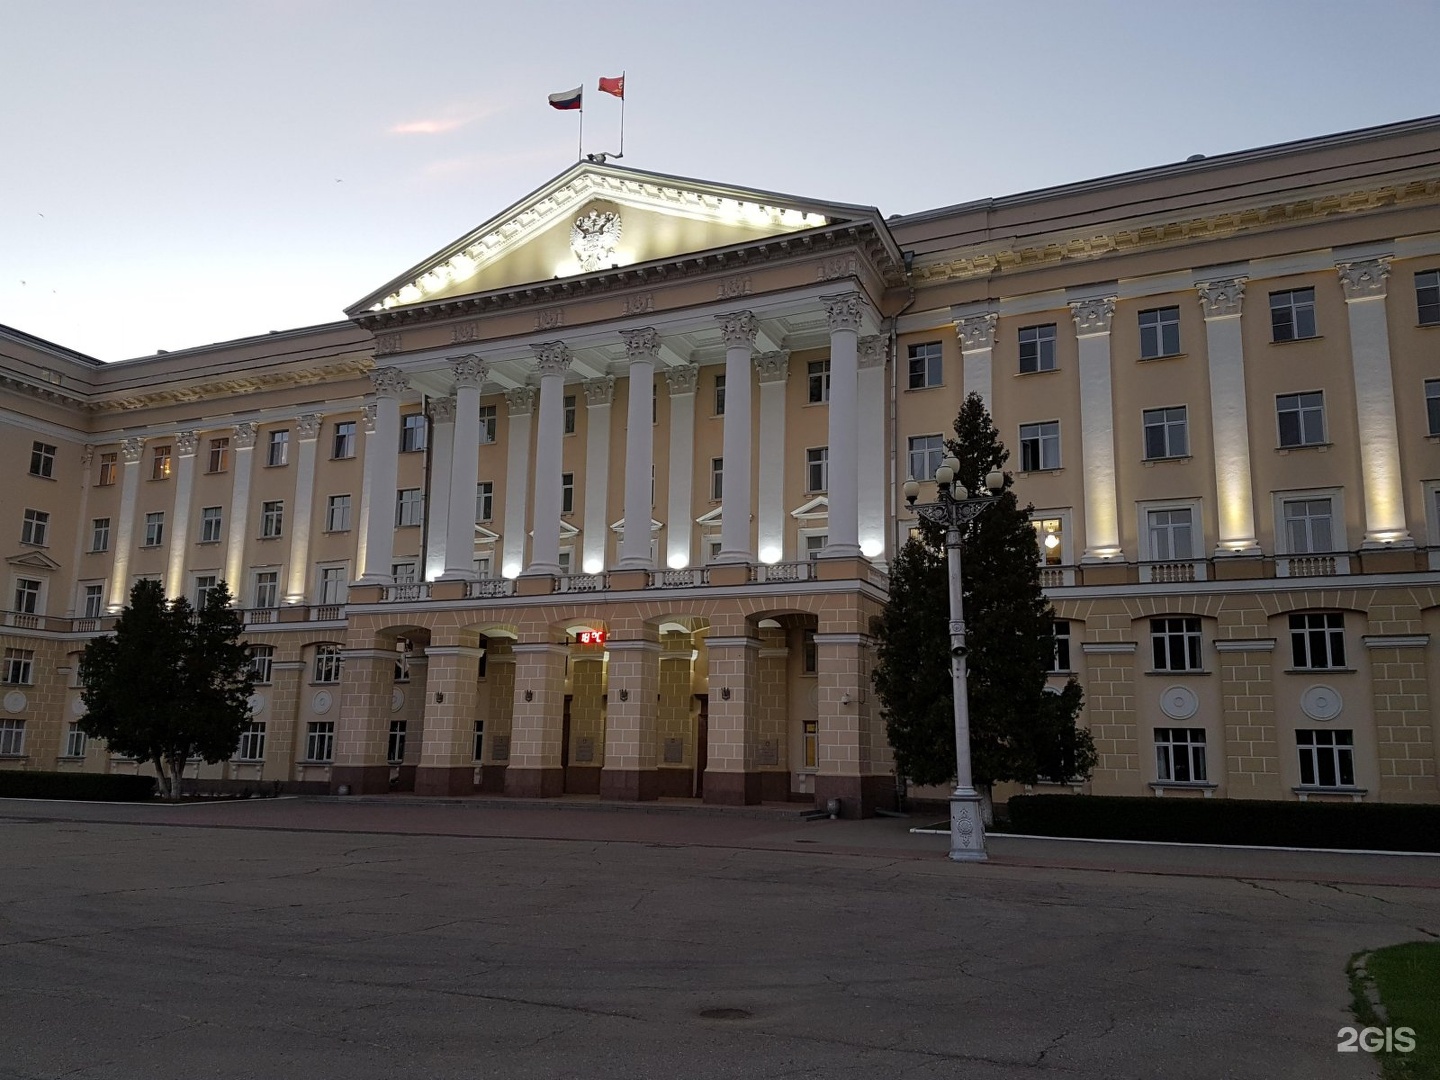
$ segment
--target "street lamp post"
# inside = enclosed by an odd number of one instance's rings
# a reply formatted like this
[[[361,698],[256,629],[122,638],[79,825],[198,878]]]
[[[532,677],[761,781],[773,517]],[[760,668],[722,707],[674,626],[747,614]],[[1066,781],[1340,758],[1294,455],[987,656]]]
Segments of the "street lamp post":
[[[995,502],[992,497],[1004,488],[1004,474],[994,469],[986,477],[988,492],[972,498],[963,486],[956,486],[955,475],[960,463],[952,456],[946,458],[936,472],[937,502],[917,505],[920,485],[912,479],[904,487],[906,501],[919,515],[946,528],[945,545],[947,550],[957,783],[951,798],[951,861],[982,861],[987,858],[981,799],[973,785],[968,704],[966,642],[963,609],[961,553],[962,530]]]

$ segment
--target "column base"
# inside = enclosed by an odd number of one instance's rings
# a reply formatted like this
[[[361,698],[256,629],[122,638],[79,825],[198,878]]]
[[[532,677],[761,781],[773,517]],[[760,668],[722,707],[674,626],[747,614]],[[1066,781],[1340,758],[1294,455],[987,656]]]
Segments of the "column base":
[[[474,767],[422,767],[415,769],[414,792],[419,795],[452,796],[474,794]]]
[[[988,856],[986,851],[981,799],[978,793],[968,791],[954,793],[950,799],[951,819],[951,846],[949,857],[952,861],[963,862],[987,861]]]
[[[342,786],[348,788],[348,793],[354,795],[387,793],[390,789],[390,768],[387,764],[376,766],[332,766],[330,775],[329,788],[331,794],[339,794]]]
[[[557,798],[565,792],[564,770],[559,767],[541,769],[508,767],[505,774],[505,795],[523,798]]]
[[[753,805],[762,801],[762,774],[758,772],[717,772],[707,769],[704,778],[704,790],[703,801],[708,804],[727,805]]]
[[[841,801],[841,818],[857,819],[874,816],[875,809],[897,809],[894,776],[873,774],[861,776],[816,775],[814,787],[814,802],[817,810],[825,810],[830,799],[836,798]]]
[[[486,765],[481,767],[481,780],[478,790],[485,793],[504,793],[506,789],[506,781],[507,765]]]
[[[653,801],[658,797],[660,790],[660,780],[656,770],[625,770],[604,768],[600,772],[599,794],[602,799],[626,801]]]

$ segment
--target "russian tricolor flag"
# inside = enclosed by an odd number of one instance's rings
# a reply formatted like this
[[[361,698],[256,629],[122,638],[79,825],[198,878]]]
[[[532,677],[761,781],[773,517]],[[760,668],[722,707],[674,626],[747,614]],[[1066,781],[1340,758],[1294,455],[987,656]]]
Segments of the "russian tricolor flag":
[[[558,110],[580,110],[582,106],[582,87],[578,86],[574,90],[549,95],[548,99],[550,106]]]

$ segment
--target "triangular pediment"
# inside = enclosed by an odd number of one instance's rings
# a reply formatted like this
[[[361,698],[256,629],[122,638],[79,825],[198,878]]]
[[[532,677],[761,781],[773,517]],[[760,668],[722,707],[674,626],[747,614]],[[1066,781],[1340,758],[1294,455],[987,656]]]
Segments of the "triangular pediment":
[[[776,193],[693,180],[587,161],[576,164],[546,185],[347,309],[351,315],[506,290],[708,252],[722,251],[789,234],[833,227],[860,220],[881,222],[874,208],[801,199]]]
[[[623,534],[624,528],[624,517],[610,524],[610,530],[617,534]],[[662,523],[652,518],[651,521],[651,533],[657,532],[664,527]]]
[[[799,520],[828,517],[828,498],[822,495],[812,499],[790,512],[791,516]]]
[[[475,538],[474,542],[476,546],[492,545],[500,540],[500,535],[481,525],[475,524]]]
[[[58,571],[61,565],[40,551],[30,550],[7,558],[7,563],[13,567],[36,571]]]
[[[695,519],[696,525],[707,526],[717,526],[722,524],[722,514],[723,506],[718,506]]]

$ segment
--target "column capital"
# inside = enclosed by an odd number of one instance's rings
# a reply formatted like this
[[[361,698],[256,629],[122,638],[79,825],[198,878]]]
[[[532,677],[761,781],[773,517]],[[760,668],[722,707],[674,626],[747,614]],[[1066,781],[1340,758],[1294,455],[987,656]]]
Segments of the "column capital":
[[[143,455],[144,439],[140,437],[131,437],[124,440],[121,445],[123,459],[125,463],[131,464],[139,462]]]
[[[488,373],[488,365],[475,354],[467,354],[450,358],[450,366],[455,388],[478,388],[483,385]]]
[[[234,425],[232,437],[237,449],[250,449],[254,447],[258,434],[258,425],[252,421],[244,421]]]
[[[174,438],[177,455],[183,457],[189,457],[195,454],[198,442],[198,432],[194,430],[184,430],[176,433]]]
[[[306,413],[297,417],[296,425],[297,437],[300,441],[313,441],[318,437],[321,427],[323,416],[319,413]]]
[[[722,334],[726,348],[753,348],[759,328],[759,321],[748,309],[715,316],[721,326]]]
[[[1368,260],[1339,262],[1336,265],[1347,302],[1352,302],[1373,299],[1383,299],[1386,295],[1386,279],[1390,271],[1391,256],[1384,256]]]
[[[958,318],[954,323],[962,353],[992,349],[998,316],[995,311]]]
[[[407,376],[397,368],[391,367],[383,367],[372,370],[369,374],[376,396],[393,398],[400,396],[409,386],[409,381]]]
[[[1246,278],[1237,277],[1196,283],[1196,287],[1205,319],[1235,317],[1241,315]]]
[[[659,332],[650,327],[620,331],[626,349],[627,359],[631,362],[640,361],[655,362],[661,342]]]
[[[613,375],[607,375],[586,380],[583,384],[587,407],[610,406],[613,402],[615,379]]]
[[[664,374],[672,397],[695,393],[698,381],[698,367],[692,363],[678,366],[666,368]]]
[[[823,296],[819,299],[825,304],[830,333],[847,330],[857,332],[860,328],[868,307],[860,293],[847,293],[839,295]]]
[[[1117,297],[1110,296],[1074,301],[1069,303],[1075,323],[1077,334],[1084,336],[1109,333]]]
[[[378,408],[376,404],[371,403],[362,407],[361,414],[362,429],[367,436],[375,435],[378,413]]]
[[[783,383],[788,376],[788,369],[789,349],[756,354],[752,359],[761,384]]]
[[[881,335],[870,335],[859,338],[858,344],[857,367],[861,370],[871,369],[884,366],[887,350],[887,343],[885,337]]]
[[[95,445],[88,443],[82,447],[81,461],[82,469],[88,470],[92,466],[95,450]]]
[[[530,347],[536,358],[536,366],[542,376],[563,376],[570,366],[572,358],[569,348],[563,341],[551,341]]]
[[[528,415],[533,411],[538,389],[527,384],[504,392],[509,410],[509,416]]]
[[[429,410],[431,422],[435,424],[453,424],[456,416],[456,399],[452,396],[443,398],[431,398]]]

